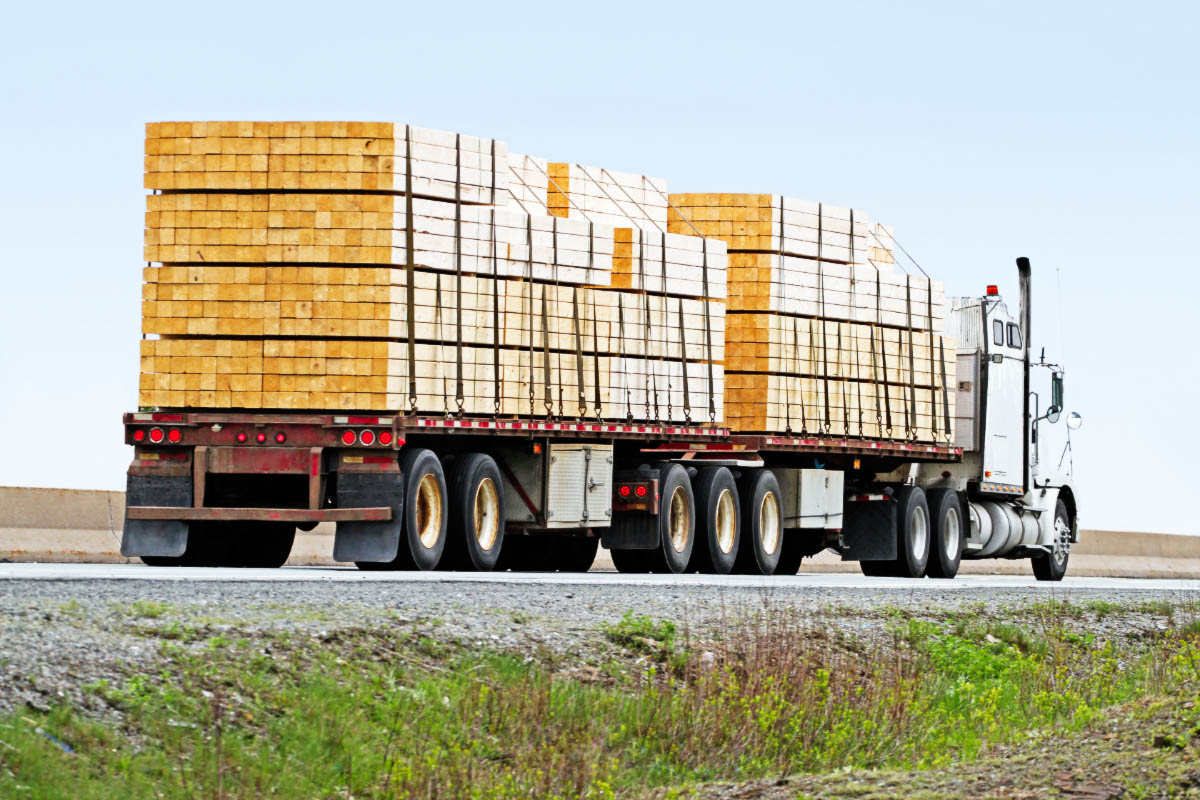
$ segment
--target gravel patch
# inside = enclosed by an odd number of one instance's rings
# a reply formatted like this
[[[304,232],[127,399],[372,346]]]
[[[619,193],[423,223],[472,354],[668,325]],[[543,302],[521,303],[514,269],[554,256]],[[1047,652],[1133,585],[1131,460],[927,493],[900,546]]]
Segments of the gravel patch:
[[[252,636],[257,632],[298,632],[321,636],[344,628],[385,628],[497,650],[543,652],[586,660],[613,652],[600,627],[629,613],[674,620],[685,634],[700,639],[729,631],[729,626],[756,614],[792,608],[808,618],[813,627],[867,641],[890,636],[890,625],[897,614],[936,619],[967,615],[1038,624],[1030,604],[1066,600],[1078,611],[1062,621],[1101,637],[1142,636],[1167,627],[1167,615],[1146,606],[1165,601],[1193,617],[1197,610],[1191,594],[1133,590],[1042,588],[997,589],[993,588],[920,589],[823,587],[748,588],[644,585],[542,585],[446,581],[442,582],[273,582],[70,580],[9,580],[0,582],[0,711],[28,704],[41,710],[64,701],[95,714],[115,713],[86,688],[101,680],[116,685],[132,672],[150,666],[165,640],[194,644],[216,635]],[[1094,612],[1086,609],[1101,602],[1112,607]]]

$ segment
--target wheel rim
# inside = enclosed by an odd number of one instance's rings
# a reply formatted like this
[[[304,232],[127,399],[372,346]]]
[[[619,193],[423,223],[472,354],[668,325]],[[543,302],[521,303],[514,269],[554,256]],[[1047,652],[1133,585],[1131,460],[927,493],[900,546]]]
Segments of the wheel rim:
[[[943,545],[946,558],[951,561],[959,555],[959,551],[961,532],[961,523],[958,509],[950,508],[943,522]]]
[[[768,555],[773,554],[778,547],[780,539],[780,520],[778,500],[773,492],[766,492],[760,505],[759,520],[760,518],[759,533],[763,552]]]
[[[1055,520],[1055,536],[1053,545],[1052,556],[1056,564],[1060,566],[1065,564],[1069,555],[1070,543],[1070,528],[1066,520],[1062,516],[1057,516]]]
[[[910,521],[910,537],[914,555],[918,556],[926,551],[928,536],[928,520],[924,507],[916,506],[913,511]]]
[[[474,529],[477,542],[480,548],[485,551],[490,550],[494,545],[498,536],[499,525],[498,493],[494,482],[489,478],[485,478],[477,487],[474,500]]]
[[[729,554],[735,545],[737,523],[735,505],[732,493],[726,488],[718,497],[716,512],[716,522],[717,546],[721,553]]]
[[[440,537],[443,508],[441,492],[436,477],[431,473],[426,473],[419,482],[416,500],[416,525],[420,542],[427,549],[434,547]]]
[[[669,510],[670,542],[672,547],[676,552],[681,553],[685,550],[690,536],[690,517],[691,513],[687,499],[687,493],[681,485],[675,489],[671,496]]]

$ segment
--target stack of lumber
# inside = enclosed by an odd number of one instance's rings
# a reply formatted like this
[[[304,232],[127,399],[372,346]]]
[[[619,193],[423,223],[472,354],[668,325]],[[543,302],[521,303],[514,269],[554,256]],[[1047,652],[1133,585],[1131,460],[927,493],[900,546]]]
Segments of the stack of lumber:
[[[623,217],[619,206],[560,214],[551,209],[543,174],[541,207],[514,202],[511,162],[505,143],[388,123],[159,123],[147,125],[145,256],[140,406],[157,407],[394,411],[410,409],[410,375],[415,373],[416,411],[518,416],[709,422],[709,403],[722,416],[726,251],[724,242],[663,234],[631,234],[644,219]]]
[[[894,270],[894,235],[889,227],[871,223],[863,212],[766,194],[712,194],[670,194],[668,232],[721,239],[728,245],[725,387],[726,423],[736,431],[796,432],[940,442],[952,439],[956,346],[942,336],[947,310],[941,283]],[[614,255],[614,281],[624,253],[619,243]]]

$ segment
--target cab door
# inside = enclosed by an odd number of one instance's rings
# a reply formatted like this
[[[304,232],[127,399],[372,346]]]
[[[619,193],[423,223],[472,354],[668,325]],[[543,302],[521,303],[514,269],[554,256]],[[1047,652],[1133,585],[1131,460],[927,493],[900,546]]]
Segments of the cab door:
[[[1024,485],[1024,417],[1027,401],[1024,395],[1024,351],[1021,331],[1018,325],[1009,318],[1002,304],[995,304],[988,315],[987,326],[988,341],[986,409],[983,449],[983,484],[998,484],[1015,494]]]

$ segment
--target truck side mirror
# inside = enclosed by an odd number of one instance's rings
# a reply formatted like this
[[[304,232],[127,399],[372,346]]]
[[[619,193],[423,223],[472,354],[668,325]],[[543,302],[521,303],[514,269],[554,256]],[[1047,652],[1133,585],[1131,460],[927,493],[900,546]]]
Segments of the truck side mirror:
[[[1057,422],[1060,418],[1063,406],[1063,396],[1064,390],[1063,373],[1056,371],[1052,373],[1052,393],[1051,404],[1047,411],[1046,418],[1052,424]]]

